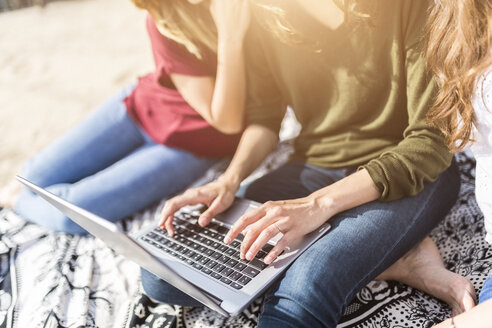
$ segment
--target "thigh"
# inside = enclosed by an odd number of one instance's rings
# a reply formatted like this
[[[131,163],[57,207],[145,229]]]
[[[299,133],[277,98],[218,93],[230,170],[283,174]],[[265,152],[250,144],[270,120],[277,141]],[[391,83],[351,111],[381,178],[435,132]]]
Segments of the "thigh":
[[[288,322],[296,327],[335,327],[344,308],[359,290],[403,255],[418,242],[423,239],[440,220],[444,217],[456,200],[459,189],[459,177],[455,164],[438,178],[436,182],[427,184],[423,191],[417,195],[392,202],[372,202],[339,214],[331,219],[332,230],[302,254],[286,272],[284,277],[268,292],[263,314],[260,319],[260,326],[265,327],[275,323]]]
[[[61,188],[60,192],[64,192],[66,199],[103,217],[113,221],[126,217],[184,189],[203,174],[211,166],[218,160],[198,157],[188,152],[153,143],[144,146],[117,162],[95,174],[85,178],[71,185],[65,189]],[[52,186],[51,189],[57,189],[57,186]]]
[[[197,157],[187,152],[155,144],[148,144],[103,170],[74,183],[62,183],[49,186],[47,190],[74,204],[111,221],[115,221],[129,216],[173,194],[182,190],[206,171],[217,160]],[[38,196],[26,191],[21,196],[14,209],[29,221],[39,224],[53,230],[74,233],[84,233],[83,229],[74,223],[55,208]]]
[[[129,117],[123,100],[134,87],[128,87],[106,102],[80,123],[56,140],[27,162],[22,171],[21,175],[33,182],[43,187],[59,183],[72,183],[103,169],[127,155],[135,149],[144,144],[145,140],[140,130]]]
[[[345,176],[352,171],[345,169],[329,170],[323,169],[301,162],[288,162],[277,169],[261,177],[253,182],[246,188],[245,197],[262,203],[271,200],[284,200],[304,197],[317,190],[329,185]]]

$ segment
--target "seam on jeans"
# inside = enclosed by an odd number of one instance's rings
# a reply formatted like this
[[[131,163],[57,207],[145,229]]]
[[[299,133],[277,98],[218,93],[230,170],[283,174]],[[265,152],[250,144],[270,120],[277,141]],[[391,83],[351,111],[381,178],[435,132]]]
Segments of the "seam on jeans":
[[[381,260],[375,265],[373,270],[372,270],[361,279],[357,284],[358,286],[364,280],[371,275],[372,275],[375,270],[376,266],[377,267],[383,262],[387,259],[388,255],[391,252],[387,252],[385,257],[384,255]],[[413,225],[409,225],[404,234],[402,234],[398,241],[394,243],[391,249],[391,251],[395,249],[395,248],[407,234],[409,230],[413,227]],[[419,212],[419,215],[422,213],[424,208],[426,208],[426,207],[429,202],[429,200],[434,193],[436,188],[435,187],[424,204],[426,206],[422,206]],[[350,292],[345,298],[344,303],[344,308],[348,304],[348,300],[349,296],[354,294],[356,287],[354,286]],[[418,216],[413,216],[415,217],[413,218],[418,217]]]

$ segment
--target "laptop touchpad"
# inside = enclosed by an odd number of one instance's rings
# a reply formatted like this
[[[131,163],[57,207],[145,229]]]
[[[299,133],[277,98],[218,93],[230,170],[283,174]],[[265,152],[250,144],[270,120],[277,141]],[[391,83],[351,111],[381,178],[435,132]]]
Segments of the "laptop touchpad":
[[[217,215],[216,219],[224,223],[229,227],[233,225],[235,221],[245,213],[260,206],[262,204],[260,203],[249,200],[240,198],[236,198],[233,204],[229,209],[222,213]]]

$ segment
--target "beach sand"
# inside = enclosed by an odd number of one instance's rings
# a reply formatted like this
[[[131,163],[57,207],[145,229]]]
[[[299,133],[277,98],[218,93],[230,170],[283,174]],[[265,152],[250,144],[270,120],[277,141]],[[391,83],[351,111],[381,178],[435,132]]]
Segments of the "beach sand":
[[[26,160],[82,119],[104,101],[125,86],[135,82],[138,77],[152,70],[153,64],[149,43],[145,29],[145,12],[134,7],[129,0],[70,0],[50,3],[44,7],[33,7],[0,14],[0,99],[0,188],[15,175]]]

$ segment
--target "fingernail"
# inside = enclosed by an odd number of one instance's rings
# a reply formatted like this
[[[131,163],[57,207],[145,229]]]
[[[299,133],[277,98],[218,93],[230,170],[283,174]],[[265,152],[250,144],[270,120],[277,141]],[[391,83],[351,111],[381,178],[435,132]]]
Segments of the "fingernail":
[[[231,241],[231,239],[227,234],[224,239],[224,243],[229,244]]]
[[[246,258],[247,260],[251,260],[253,257],[252,251],[251,253],[249,250],[246,254]]]
[[[264,261],[266,264],[270,264],[273,260],[273,257],[271,256],[266,256],[264,260]]]

